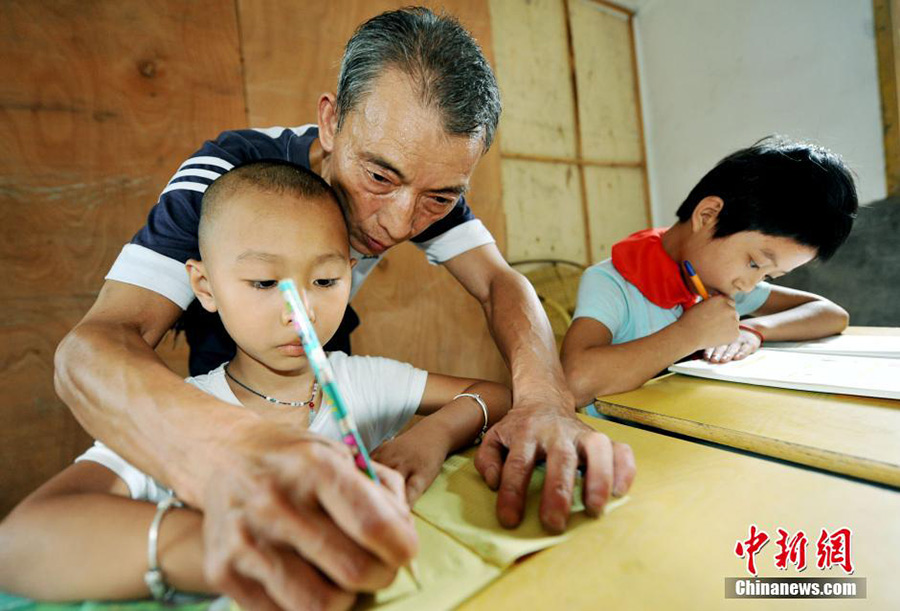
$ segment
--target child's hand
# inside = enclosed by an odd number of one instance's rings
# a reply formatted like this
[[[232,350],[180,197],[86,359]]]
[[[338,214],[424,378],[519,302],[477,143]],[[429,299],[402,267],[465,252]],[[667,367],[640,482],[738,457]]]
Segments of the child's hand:
[[[411,507],[438,475],[449,451],[447,441],[425,430],[416,430],[426,428],[418,425],[408,431],[380,445],[372,454],[373,459],[399,472],[405,478],[407,499]]]
[[[735,302],[726,296],[717,295],[697,304],[686,311],[678,321],[688,333],[695,347],[700,349],[728,345],[737,340],[739,333],[739,317],[735,308]]]
[[[738,339],[731,343],[712,348],[707,348],[704,352],[704,359],[713,363],[725,363],[734,360],[740,360],[748,356],[758,350],[761,345],[761,341],[758,335],[740,328]]]

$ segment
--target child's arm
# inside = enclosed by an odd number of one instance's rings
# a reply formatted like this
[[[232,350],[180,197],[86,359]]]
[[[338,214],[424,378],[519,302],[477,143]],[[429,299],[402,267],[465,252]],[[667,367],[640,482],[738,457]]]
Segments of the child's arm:
[[[484,413],[479,404],[471,397],[453,398],[462,393],[479,394],[488,409],[488,426],[492,425],[503,417],[511,407],[511,395],[509,390],[500,384],[429,373],[418,414],[425,416],[406,431],[395,438],[381,445],[372,455],[376,460],[399,471],[406,478],[407,496],[411,505],[434,480],[448,454],[473,444],[484,426]]]
[[[98,463],[83,461],[69,467],[46,483],[17,506],[0,525],[0,590],[36,599],[58,601],[71,600],[144,598],[150,595],[142,577],[147,569],[148,530],[156,511],[156,504],[128,499],[126,485],[116,474]],[[201,592],[210,590],[203,576],[202,515],[194,510],[172,508],[165,514],[159,533],[158,558],[167,582],[179,590]]]
[[[849,324],[849,315],[843,308],[823,297],[810,293],[772,284],[770,295],[762,306],[752,314],[752,318],[745,319],[741,324],[757,331],[768,341],[797,341],[821,338],[841,333]],[[756,351],[761,345],[760,337],[751,332],[741,330],[739,338],[733,342],[708,349],[704,356],[709,361],[719,363],[742,359]]]
[[[676,322],[649,336],[621,344],[611,345],[612,333],[604,324],[592,318],[584,317],[576,319],[566,334],[562,349],[561,359],[570,389],[573,393],[579,406],[587,405],[597,396],[627,391],[638,387],[673,363],[699,349],[720,344],[738,336],[738,320],[733,301],[724,296],[716,296],[694,306],[685,312]]]

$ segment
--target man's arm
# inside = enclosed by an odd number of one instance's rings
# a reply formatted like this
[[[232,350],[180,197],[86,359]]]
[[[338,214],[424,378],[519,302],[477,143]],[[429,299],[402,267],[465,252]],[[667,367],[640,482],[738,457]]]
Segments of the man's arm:
[[[537,459],[546,458],[547,471],[540,510],[541,521],[548,530],[559,532],[565,529],[570,509],[576,471],[579,463],[585,466],[584,503],[589,512],[598,515],[611,493],[619,495],[627,491],[634,476],[634,459],[629,446],[611,442],[609,438],[580,422],[575,416],[575,401],[566,384],[550,325],[534,290],[524,277],[510,268],[495,245],[488,244],[454,257],[443,264],[481,304],[492,334],[511,371],[513,391],[513,407],[506,417],[490,429],[478,453],[476,465],[490,487],[499,490],[497,511],[498,519],[504,526],[513,527],[522,521],[526,491]]]
[[[305,608],[316,602],[345,600],[336,584],[347,591],[368,591],[387,585],[398,567],[405,565],[416,552],[417,538],[404,498],[402,477],[390,471],[381,474],[392,495],[357,472],[347,449],[301,430],[295,430],[213,398],[187,384],[165,366],[152,349],[181,312],[177,306],[154,292],[110,280],[105,284],[94,306],[60,345],[55,358],[57,391],[86,429],[142,469],[174,488],[186,502],[204,511],[205,573],[211,584],[251,608]],[[322,579],[316,568],[332,579]]]

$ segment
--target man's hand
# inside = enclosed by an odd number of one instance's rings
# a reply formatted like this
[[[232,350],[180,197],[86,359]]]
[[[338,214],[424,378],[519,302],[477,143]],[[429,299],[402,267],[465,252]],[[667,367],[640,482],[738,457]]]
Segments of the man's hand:
[[[578,420],[572,409],[554,408],[543,402],[517,405],[498,423],[488,430],[474,463],[490,488],[498,490],[497,515],[501,524],[508,529],[517,526],[523,518],[527,489],[537,460],[546,459],[546,474],[540,508],[540,519],[545,528],[552,532],[563,532],[566,527],[572,500],[576,471],[580,464],[584,469],[583,500],[587,513],[599,516],[610,495],[623,496],[630,487],[635,475],[635,461],[630,447],[626,444],[617,443]]]
[[[417,552],[417,537],[406,501],[401,475],[379,465],[380,487],[357,470],[348,448],[283,422],[263,421],[227,437],[204,492],[204,521],[205,575],[212,587],[234,598],[242,607],[250,609],[346,609],[354,602],[356,592],[369,592],[390,585],[399,567],[406,565]]]
[[[733,360],[740,360],[745,358],[759,349],[761,345],[759,336],[747,330],[741,329],[738,338],[733,342],[712,348],[707,348],[704,352],[704,359],[713,363],[726,363]]]

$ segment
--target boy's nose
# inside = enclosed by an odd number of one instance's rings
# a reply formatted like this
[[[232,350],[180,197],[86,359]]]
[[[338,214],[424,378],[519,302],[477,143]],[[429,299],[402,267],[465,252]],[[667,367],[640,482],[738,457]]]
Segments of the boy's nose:
[[[300,289],[299,293],[300,299],[310,321],[314,323],[316,319],[315,312],[305,291]],[[282,311],[282,324],[287,325],[293,325],[293,314],[290,307],[286,305]]]

